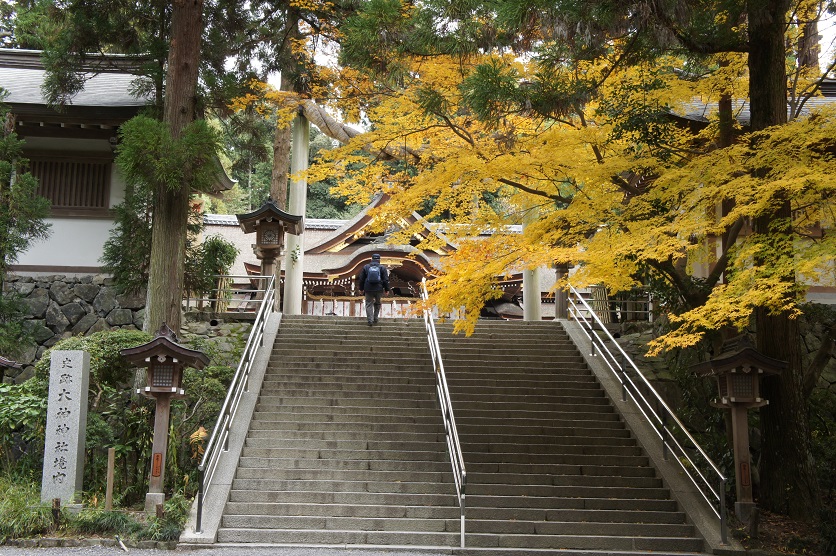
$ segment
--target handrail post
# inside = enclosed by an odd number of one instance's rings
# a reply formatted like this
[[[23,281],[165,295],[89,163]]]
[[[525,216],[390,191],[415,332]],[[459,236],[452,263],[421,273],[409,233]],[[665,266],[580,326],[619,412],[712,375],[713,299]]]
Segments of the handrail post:
[[[195,531],[197,534],[202,533],[202,514],[203,510],[204,488],[204,473],[202,469],[198,468],[198,482],[197,503],[197,507]]]
[[[668,415],[666,410],[663,409],[660,411],[661,415],[661,436],[662,444],[663,460],[668,461],[669,452],[667,442],[668,435],[667,424]]]
[[[721,539],[721,543],[725,545],[728,544],[728,532],[727,513],[725,492],[726,490],[726,478],[721,476],[720,479],[719,491],[720,507],[720,517]]]
[[[465,494],[462,492],[460,495],[460,547],[465,549]]]
[[[628,396],[628,391],[627,386],[628,382],[627,380],[626,361],[626,357],[623,352],[621,355],[621,362],[620,367],[621,371],[622,395],[622,401],[626,403]]]

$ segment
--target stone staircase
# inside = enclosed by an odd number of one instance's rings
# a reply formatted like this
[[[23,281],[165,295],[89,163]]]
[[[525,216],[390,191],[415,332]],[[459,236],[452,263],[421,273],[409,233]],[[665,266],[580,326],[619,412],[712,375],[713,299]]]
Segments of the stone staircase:
[[[435,384],[422,320],[382,320],[378,328],[369,328],[364,318],[309,317],[284,315],[218,533],[218,542],[321,545],[450,546],[458,544],[459,511],[445,446],[443,428],[435,401]]]
[[[434,379],[422,320],[382,319],[378,328],[368,328],[362,318],[284,316],[217,536],[218,542],[316,545],[450,547],[459,546],[459,511],[435,397]],[[452,335],[450,325],[439,325],[439,335],[468,472],[466,541],[468,549],[518,553],[551,550],[588,554],[642,552],[661,554],[701,553],[704,544],[682,514],[559,323],[480,323],[474,336]]]
[[[629,431],[622,422],[576,348],[558,322],[505,322],[481,321],[472,337],[452,334],[452,325],[437,325],[443,357],[468,474],[466,531],[469,546],[495,546],[499,548],[561,549],[621,551],[652,551],[656,553],[700,553],[704,543],[681,511]]]

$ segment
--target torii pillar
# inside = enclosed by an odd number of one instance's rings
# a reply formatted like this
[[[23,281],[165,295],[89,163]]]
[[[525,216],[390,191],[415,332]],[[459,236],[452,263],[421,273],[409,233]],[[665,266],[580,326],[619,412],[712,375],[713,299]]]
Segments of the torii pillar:
[[[542,320],[541,294],[541,271],[539,267],[528,269],[523,269],[522,273],[523,283],[523,319],[526,321],[538,321]],[[523,230],[531,224],[536,222],[539,216],[539,210],[535,207],[530,207],[525,212],[523,219]]]
[[[301,175],[308,167],[310,128],[307,118],[300,113],[295,118],[293,123],[291,169],[291,177],[288,204],[288,213],[304,216],[306,211],[307,183],[306,177]],[[302,301],[304,257],[303,234],[304,228],[301,228],[298,235],[291,233],[287,235],[285,258],[285,277],[283,303],[283,313],[293,315],[302,314]]]

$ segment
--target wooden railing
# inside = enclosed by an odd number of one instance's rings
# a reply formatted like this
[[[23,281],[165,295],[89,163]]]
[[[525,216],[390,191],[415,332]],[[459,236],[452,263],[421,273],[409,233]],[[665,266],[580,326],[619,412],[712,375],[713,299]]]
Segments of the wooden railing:
[[[303,300],[302,309],[303,314],[320,316],[365,317],[364,298],[355,296],[319,296],[307,294]],[[414,298],[398,297],[383,297],[380,313],[380,318],[421,318],[421,312],[415,306],[418,300]]]

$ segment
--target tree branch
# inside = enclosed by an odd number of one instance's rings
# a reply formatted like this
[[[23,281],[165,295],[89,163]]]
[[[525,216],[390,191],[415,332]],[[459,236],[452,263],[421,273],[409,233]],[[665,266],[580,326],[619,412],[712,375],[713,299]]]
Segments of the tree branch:
[[[558,202],[566,204],[570,204],[572,199],[560,195],[550,194],[540,190],[526,186],[518,182],[505,178],[499,178],[498,181],[502,183],[519,189],[525,192],[535,195],[551,199]]]
[[[719,281],[721,276],[727,268],[729,261],[728,253],[731,247],[736,241],[744,225],[744,220],[740,217],[729,229],[722,248],[722,254],[707,278],[706,283],[708,287],[713,288]]]

